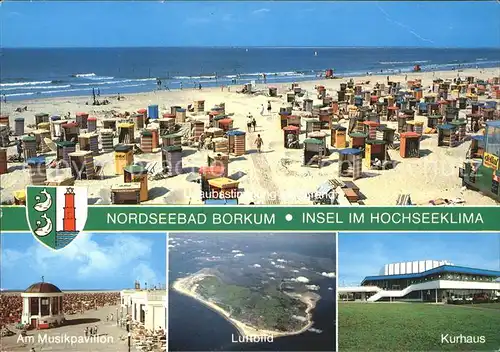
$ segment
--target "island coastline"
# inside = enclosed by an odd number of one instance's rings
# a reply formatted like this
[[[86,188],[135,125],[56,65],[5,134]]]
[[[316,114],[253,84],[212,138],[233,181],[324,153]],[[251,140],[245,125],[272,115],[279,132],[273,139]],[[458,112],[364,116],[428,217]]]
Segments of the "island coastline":
[[[231,314],[214,303],[206,300],[199,296],[196,292],[197,285],[196,282],[213,275],[202,274],[198,273],[176,280],[171,287],[177,292],[181,294],[194,299],[219,314],[234,326],[240,335],[245,338],[264,337],[268,337],[277,338],[287,336],[297,335],[303,333],[312,327],[313,323],[312,318],[312,311],[315,307],[316,302],[303,297],[299,299],[307,305],[305,312],[307,316],[307,324],[299,330],[286,332],[258,329],[231,317]],[[193,287],[192,289],[188,289],[188,287]]]

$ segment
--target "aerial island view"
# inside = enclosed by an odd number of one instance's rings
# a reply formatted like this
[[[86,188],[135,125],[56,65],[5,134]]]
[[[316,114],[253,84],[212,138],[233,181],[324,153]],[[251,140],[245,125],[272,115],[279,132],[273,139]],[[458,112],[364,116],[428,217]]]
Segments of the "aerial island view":
[[[201,233],[197,234],[169,234],[169,283],[171,287],[169,295],[169,349],[173,351],[218,350],[289,350],[302,351],[306,350],[335,351],[335,270],[336,240],[334,234],[308,234],[304,233],[284,234],[259,233],[251,234],[222,234]],[[185,319],[188,314],[197,319]]]

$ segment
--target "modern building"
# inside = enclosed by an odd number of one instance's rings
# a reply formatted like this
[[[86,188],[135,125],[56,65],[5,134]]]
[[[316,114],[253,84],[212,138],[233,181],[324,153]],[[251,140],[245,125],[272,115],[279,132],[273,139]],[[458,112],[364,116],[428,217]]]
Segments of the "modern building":
[[[21,321],[24,324],[28,324],[37,329],[45,329],[54,326],[56,326],[64,322],[63,303],[63,299],[64,293],[56,286],[50,283],[44,282],[38,282],[27,288],[21,295],[23,302],[23,307]]]
[[[165,289],[141,289],[137,282],[134,290],[125,290],[121,291],[121,316],[123,317],[129,315],[132,321],[140,323],[148,330],[166,330],[167,308],[167,294]]]
[[[454,265],[448,261],[425,260],[387,264],[382,267],[379,276],[366,276],[358,287],[338,287],[339,300],[350,301],[366,301],[370,302],[383,301],[414,301],[451,303],[472,301],[476,302],[485,301],[500,301],[500,271],[486,270]]]

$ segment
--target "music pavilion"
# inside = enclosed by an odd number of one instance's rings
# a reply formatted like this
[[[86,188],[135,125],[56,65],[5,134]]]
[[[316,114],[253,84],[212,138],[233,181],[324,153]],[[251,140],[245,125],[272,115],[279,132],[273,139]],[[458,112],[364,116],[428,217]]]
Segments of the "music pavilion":
[[[33,328],[44,329],[62,324],[64,322],[63,303],[63,299],[64,293],[56,286],[50,283],[44,282],[40,282],[33,284],[20,294],[23,300],[23,306],[21,322],[24,324],[30,324]]]
[[[387,264],[382,268],[379,276],[366,276],[359,287],[338,287],[339,299],[344,301],[348,300],[373,302],[380,301],[416,301],[429,302],[472,301],[500,301],[500,271],[486,270],[460,266],[456,266],[446,261],[427,260]]]

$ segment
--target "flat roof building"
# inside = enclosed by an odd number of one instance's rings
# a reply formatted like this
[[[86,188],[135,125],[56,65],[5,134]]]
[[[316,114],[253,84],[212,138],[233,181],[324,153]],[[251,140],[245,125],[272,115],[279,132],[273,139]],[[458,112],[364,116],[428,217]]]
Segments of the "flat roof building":
[[[358,287],[338,287],[339,300],[355,300],[372,302],[381,301],[414,301],[452,303],[467,302],[496,301],[500,300],[500,271],[480,269],[462,266],[456,266],[447,261],[426,260],[420,261],[406,262],[387,264],[382,268],[380,276],[366,276]]]
[[[143,325],[145,329],[153,331],[162,330],[166,330],[167,308],[167,294],[165,289],[141,289],[136,283],[136,289],[132,290],[124,290],[120,292],[121,304],[121,317],[128,316],[132,322],[139,323]]]

